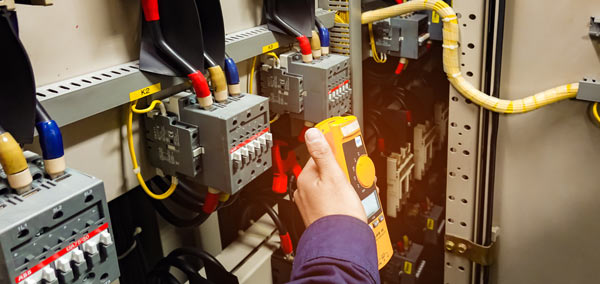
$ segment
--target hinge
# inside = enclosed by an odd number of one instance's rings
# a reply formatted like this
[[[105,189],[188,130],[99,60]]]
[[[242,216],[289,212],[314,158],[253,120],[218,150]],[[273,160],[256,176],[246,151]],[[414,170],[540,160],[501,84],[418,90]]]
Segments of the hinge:
[[[488,266],[493,264],[495,259],[495,248],[496,238],[499,230],[497,226],[492,229],[492,244],[485,246],[474,243],[471,241],[456,236],[445,234],[445,250],[450,253],[466,258],[473,262],[480,264],[484,266]]]

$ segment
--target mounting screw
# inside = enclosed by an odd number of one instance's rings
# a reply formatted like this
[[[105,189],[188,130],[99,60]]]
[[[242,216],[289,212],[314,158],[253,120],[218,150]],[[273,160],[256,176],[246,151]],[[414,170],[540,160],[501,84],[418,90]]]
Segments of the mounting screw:
[[[457,249],[458,253],[463,254],[467,251],[467,247],[464,243],[460,243],[459,245],[458,243]]]
[[[454,249],[455,245],[455,243],[449,240],[447,242],[446,240],[445,247],[447,251],[452,251]]]

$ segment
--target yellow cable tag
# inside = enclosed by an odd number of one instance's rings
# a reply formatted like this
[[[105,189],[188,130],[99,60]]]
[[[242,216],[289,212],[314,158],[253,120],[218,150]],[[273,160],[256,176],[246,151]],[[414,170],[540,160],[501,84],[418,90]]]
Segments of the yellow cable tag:
[[[433,219],[429,218],[427,220],[427,229],[432,230],[434,230],[434,225],[435,223]]]
[[[407,261],[405,261],[404,264],[404,269],[403,269],[406,274],[410,275],[412,272],[412,263]]]
[[[277,42],[275,42],[273,43],[262,47],[262,53],[265,53],[276,49],[279,48],[279,43]]]
[[[135,91],[129,93],[130,101],[134,101],[161,91],[161,85],[162,84],[158,83]]]
[[[438,13],[434,11],[432,11],[432,23],[439,23],[440,19],[440,17]]]

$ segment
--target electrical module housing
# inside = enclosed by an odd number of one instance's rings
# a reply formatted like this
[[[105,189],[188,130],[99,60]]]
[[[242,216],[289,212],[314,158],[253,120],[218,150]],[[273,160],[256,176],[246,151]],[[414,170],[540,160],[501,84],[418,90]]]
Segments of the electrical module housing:
[[[187,92],[183,92],[169,98],[165,104],[169,113],[168,117],[152,112],[144,118],[148,151],[152,165],[168,175],[182,174],[191,177],[199,183],[232,194],[236,192],[271,167],[271,155],[272,137],[270,133],[268,99],[260,96],[245,94],[229,98],[225,103],[215,103],[211,109],[207,110],[199,107],[193,94]]]
[[[281,53],[281,67],[286,69],[289,73],[302,75],[304,85],[304,89],[307,93],[304,99],[304,110],[303,114],[291,115],[297,118],[316,123],[331,117],[343,115],[351,111],[352,93],[350,78],[349,57],[337,54],[331,54],[315,59],[309,63],[302,62],[300,53],[295,52]]]
[[[30,169],[34,177],[32,189],[22,195],[12,194],[6,182],[4,172],[0,171],[0,283],[24,283],[28,284],[47,283],[110,283],[120,277],[116,250],[113,242],[112,229],[103,184],[101,180],[68,168],[64,174],[52,180],[44,178],[42,158],[30,152],[25,152]]]

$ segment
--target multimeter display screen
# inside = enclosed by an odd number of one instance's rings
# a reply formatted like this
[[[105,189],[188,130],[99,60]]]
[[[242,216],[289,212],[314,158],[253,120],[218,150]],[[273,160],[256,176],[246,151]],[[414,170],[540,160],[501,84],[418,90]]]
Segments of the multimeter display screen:
[[[368,219],[370,219],[374,213],[375,214],[380,209],[378,200],[377,193],[378,192],[374,191],[368,196],[362,200],[362,204],[363,206]]]

